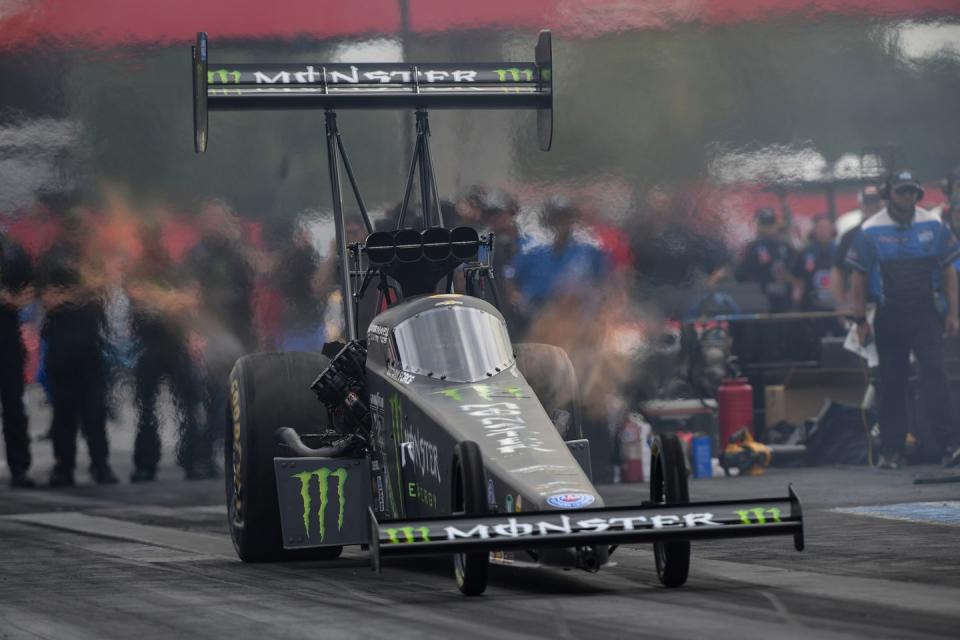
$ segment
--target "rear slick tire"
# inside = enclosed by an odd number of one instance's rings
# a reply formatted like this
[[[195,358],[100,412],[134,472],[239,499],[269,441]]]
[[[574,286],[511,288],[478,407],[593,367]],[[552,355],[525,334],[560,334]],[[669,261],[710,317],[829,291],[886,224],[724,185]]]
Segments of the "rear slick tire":
[[[454,449],[453,502],[454,512],[459,512],[465,515],[478,516],[487,513],[487,499],[484,482],[484,470],[480,450],[475,442],[465,441],[456,445]],[[488,578],[489,552],[475,553],[455,554],[453,559],[455,579],[460,592],[468,596],[479,596],[485,591]]]
[[[314,549],[284,550],[273,458],[280,453],[274,432],[281,426],[293,427],[298,433],[317,432],[327,421],[326,410],[309,389],[311,383],[330,361],[320,354],[289,352],[285,353],[261,353],[244,356],[237,361],[229,376],[229,408],[225,428],[225,484],[230,532],[238,556],[245,562],[300,560],[330,560],[339,557],[343,547],[325,547]]]
[[[650,481],[651,503],[656,504],[684,504],[689,502],[688,480],[686,462],[681,443],[675,434],[669,433],[656,436],[653,440],[651,448],[651,477]],[[691,545],[689,541],[675,541],[654,543],[654,553],[658,578],[665,587],[672,588],[682,586],[688,579],[691,553]]]
[[[579,439],[583,438],[579,385],[574,367],[567,353],[561,348],[551,345],[539,343],[517,343],[513,345],[517,367],[530,386],[550,418],[554,420],[560,410],[568,412],[570,416],[570,423],[565,429],[557,428],[563,440]]]

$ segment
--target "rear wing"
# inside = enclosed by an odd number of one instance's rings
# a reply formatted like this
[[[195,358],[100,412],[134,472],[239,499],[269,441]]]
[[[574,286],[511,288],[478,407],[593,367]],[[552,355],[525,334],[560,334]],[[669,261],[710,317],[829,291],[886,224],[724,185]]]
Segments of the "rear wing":
[[[205,151],[208,138],[208,112],[212,110],[371,109],[537,109],[539,146],[546,151],[551,147],[553,126],[552,107],[553,81],[551,31],[540,31],[533,62],[473,63],[394,63],[332,64],[316,62],[275,64],[234,64],[209,61],[209,47],[206,33],[198,32],[196,45],[192,47],[193,94],[195,149],[199,154]]]

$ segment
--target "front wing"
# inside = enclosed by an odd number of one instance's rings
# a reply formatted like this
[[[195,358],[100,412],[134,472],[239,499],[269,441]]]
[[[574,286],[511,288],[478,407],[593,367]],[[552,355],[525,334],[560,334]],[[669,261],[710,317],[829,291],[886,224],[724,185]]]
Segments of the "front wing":
[[[697,540],[782,535],[793,535],[795,548],[800,552],[804,545],[802,511],[799,499],[791,485],[788,497],[780,498],[691,503],[680,505],[651,505],[609,508],[521,513],[506,515],[464,516],[378,523],[371,509],[368,515],[371,557],[374,569],[380,571],[380,560],[383,556],[447,554],[522,549],[659,542],[674,540]]]

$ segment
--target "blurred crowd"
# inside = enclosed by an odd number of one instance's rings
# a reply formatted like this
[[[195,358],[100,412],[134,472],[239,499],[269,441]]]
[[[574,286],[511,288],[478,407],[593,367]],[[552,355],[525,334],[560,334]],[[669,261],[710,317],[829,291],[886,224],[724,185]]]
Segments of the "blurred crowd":
[[[92,480],[105,485],[119,481],[111,466],[106,425],[125,392],[133,397],[137,417],[131,482],[154,481],[162,452],[161,426],[163,410],[158,404],[164,386],[176,409],[177,461],[188,479],[214,478],[219,473],[214,451],[227,420],[227,376],[237,358],[258,350],[319,350],[326,338],[336,338],[343,325],[335,318],[328,328],[329,308],[339,304],[339,291],[327,264],[318,260],[307,228],[291,222],[276,222],[267,227],[242,221],[223,200],[206,201],[193,216],[179,216],[163,210],[137,211],[117,203],[96,212],[60,195],[41,201],[35,210],[8,218],[0,238],[0,367],[0,388],[7,459],[14,487],[34,486],[29,474],[31,455],[23,397],[25,381],[39,384],[53,413],[48,432],[55,461],[48,480],[51,486],[74,485],[79,435],[87,442]]]
[[[48,483],[59,486],[74,485],[78,437],[86,441],[93,481],[106,484],[118,482],[110,463],[106,423],[123,391],[133,397],[137,414],[132,482],[154,481],[161,456],[161,388],[176,405],[177,461],[188,479],[211,478],[219,473],[214,453],[227,421],[227,377],[238,356],[258,350],[319,351],[326,342],[344,339],[342,304],[332,226],[310,217],[244,220],[223,200],[206,200],[190,215],[130,206],[115,196],[95,210],[65,196],[43,197],[34,210],[0,218],[0,395],[7,460],[13,486],[32,487],[30,444],[23,399],[25,381],[39,383],[53,412],[49,433],[55,460]],[[514,341],[544,342],[564,347],[575,363],[584,401],[584,421],[606,432],[611,412],[620,411],[618,390],[646,374],[635,367],[639,351],[656,348],[650,339],[669,321],[741,314],[746,300],[752,312],[845,312],[848,306],[849,270],[842,259],[860,225],[884,206],[876,184],[859,190],[859,208],[835,218],[824,213],[805,221],[806,237],[798,240],[798,225],[784,199],[779,208],[760,208],[751,214],[756,236],[745,243],[732,241],[731,220],[685,193],[658,186],[628,198],[631,203],[614,214],[596,191],[571,189],[563,195],[476,185],[443,206],[446,226],[468,225],[495,237],[491,262],[501,308]],[[952,230],[960,220],[960,171],[944,180],[945,201],[935,209]],[[356,215],[346,225],[347,242],[361,242],[367,234]],[[390,225],[388,208],[379,224]]]

